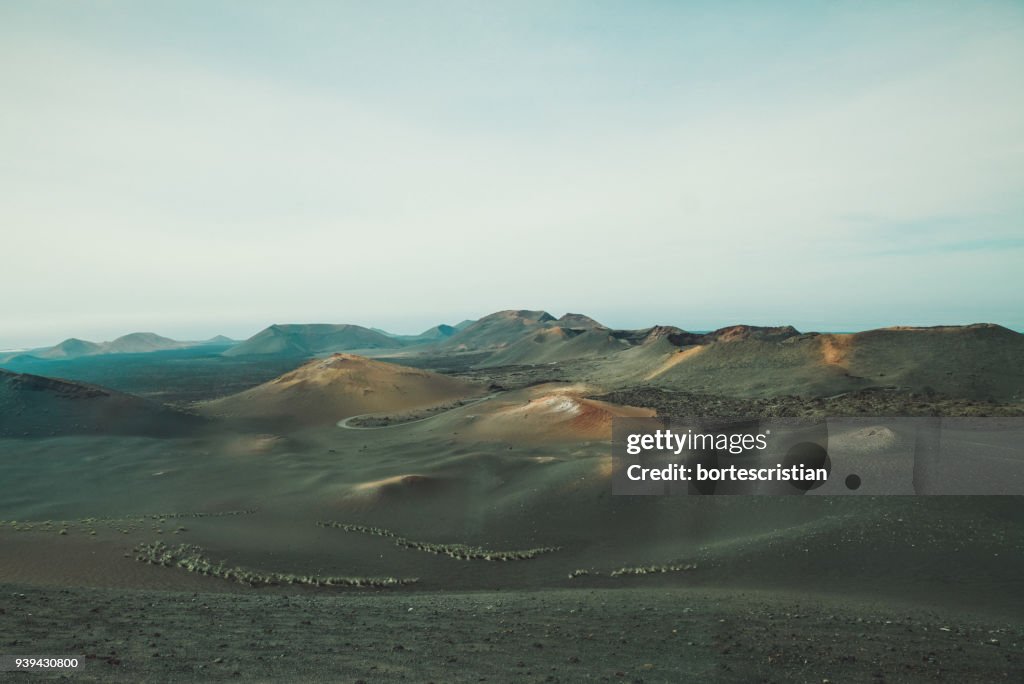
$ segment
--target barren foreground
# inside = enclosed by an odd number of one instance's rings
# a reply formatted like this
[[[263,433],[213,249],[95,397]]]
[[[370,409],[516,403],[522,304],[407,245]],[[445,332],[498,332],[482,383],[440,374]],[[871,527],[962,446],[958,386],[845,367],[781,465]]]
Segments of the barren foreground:
[[[88,589],[45,590],[3,584],[0,602],[0,626],[4,652],[85,653],[84,666],[72,675],[50,674],[50,678],[72,677],[76,681],[208,681],[212,680],[370,682],[388,681],[657,682],[1020,682],[1024,676],[1024,628],[996,617],[971,612],[923,609],[856,599],[759,592],[671,589],[614,589],[457,593],[290,595],[259,593],[229,594]]]

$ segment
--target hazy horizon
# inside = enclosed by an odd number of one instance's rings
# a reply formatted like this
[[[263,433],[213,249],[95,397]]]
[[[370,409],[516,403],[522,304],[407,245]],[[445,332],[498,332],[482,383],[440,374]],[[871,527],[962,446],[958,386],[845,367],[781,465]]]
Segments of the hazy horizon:
[[[122,336],[137,333],[153,333],[180,341],[204,341],[222,334],[237,341],[245,340],[272,325],[295,324],[353,324],[381,330],[394,335],[413,335],[421,333],[439,324],[455,325],[466,319],[476,320],[496,311],[460,319],[439,321],[417,327],[394,327],[382,326],[370,321],[328,320],[288,321],[278,321],[254,327],[235,327],[236,333],[226,333],[196,328],[182,334],[173,334],[162,330],[143,328],[122,331],[104,332],[94,335],[69,334],[43,342],[9,347],[0,346],[0,352],[25,350],[52,346],[72,338],[95,342],[108,342]],[[803,333],[811,332],[841,334],[907,324],[902,322],[896,322],[860,327],[851,326],[832,328],[796,325],[786,321],[752,323],[748,321],[735,321],[713,325],[680,325],[677,321],[655,320],[625,325],[620,325],[597,316],[590,316],[612,329],[640,329],[660,325],[669,325],[679,327],[689,332],[708,332],[732,325],[740,324],[774,326],[792,325]],[[964,325],[993,322],[989,321],[972,321],[961,323],[947,323],[934,325]],[[586,311],[556,312],[546,310],[557,318],[564,313],[579,313],[590,315]],[[1018,332],[1024,332],[1019,329],[1009,328]],[[521,310],[527,307],[514,307]]]
[[[48,346],[70,337],[100,341],[143,330],[179,339],[244,338],[275,322],[354,323],[407,335],[502,309],[542,306],[552,313],[581,312],[619,329],[664,324],[707,330],[730,324],[793,325],[801,330],[847,331],[889,326],[989,322],[1024,331],[1024,115],[1024,4],[1008,2],[961,6],[922,2],[831,5],[799,3],[523,3],[483,6],[459,2],[378,6],[342,3],[93,3],[7,4],[0,8],[0,86],[5,94],[0,134],[6,162],[0,169],[4,307],[0,349]]]

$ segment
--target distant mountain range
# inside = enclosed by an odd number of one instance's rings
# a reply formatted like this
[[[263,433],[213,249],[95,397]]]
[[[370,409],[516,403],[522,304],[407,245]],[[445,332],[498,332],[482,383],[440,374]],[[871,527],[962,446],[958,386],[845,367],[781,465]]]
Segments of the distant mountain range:
[[[54,346],[0,353],[0,362],[5,362],[19,356],[29,356],[41,359],[67,359],[106,354],[132,354],[202,346],[227,345],[235,344],[234,340],[220,335],[205,341],[178,341],[149,332],[138,332],[122,336],[111,341],[98,343],[76,338],[70,338]]]
[[[543,310],[505,310],[456,325],[439,324],[417,335],[399,335],[351,324],[277,324],[220,351],[225,357],[294,359],[298,362],[337,353],[355,353],[398,361],[419,355],[466,355],[467,362],[479,368],[514,365],[530,366],[572,362],[581,378],[606,387],[648,385],[678,390],[751,397],[786,394],[825,396],[868,388],[893,388],[980,399],[1019,400],[1024,394],[1024,335],[993,324],[921,328],[895,327],[855,333],[803,333],[790,326],[770,327],[738,325],[700,333],[665,325],[636,330],[614,330],[583,314],[568,313],[558,318]],[[104,354],[135,354],[203,345],[232,344],[225,337],[201,342],[181,342],[149,333],[135,333],[101,344],[71,338],[54,347],[19,352],[38,359],[57,360]]]
[[[464,321],[456,326],[444,324],[437,325],[417,335],[403,335],[390,333],[377,328],[369,328],[352,324],[277,324],[270,326],[225,352],[227,356],[269,355],[284,356],[314,356],[329,353],[355,351],[393,350],[418,345],[432,345],[446,340],[474,322]]]
[[[475,321],[467,320],[456,325],[440,324],[417,335],[398,335],[376,328],[368,328],[351,324],[275,324],[226,351],[227,356],[269,355],[286,356],[312,356],[339,352],[393,350],[400,350],[414,347],[446,352],[497,350],[505,348],[531,333],[566,330],[568,335],[591,330],[608,332],[608,328],[587,316],[569,313],[558,319],[544,311],[508,310],[494,313]]]
[[[1024,400],[1024,335],[993,324],[920,328],[894,327],[855,333],[803,333],[792,327],[731,326],[703,334],[668,326],[616,331],[578,313],[556,318],[544,311],[508,310],[455,326],[437,326],[417,336],[397,336],[355,325],[275,325],[227,349],[212,347],[210,356],[242,357],[242,363],[296,363],[293,371],[257,386],[198,407],[207,418],[226,417],[316,425],[363,412],[403,410],[469,396],[483,390],[459,379],[398,364],[413,356],[461,356],[474,367],[561,365],[558,369],[590,392],[642,387],[705,395],[745,398],[797,396],[834,397],[863,390],[907,392],[986,402],[1018,403]],[[0,437],[45,436],[67,434],[172,434],[201,427],[203,418],[96,385],[0,370]],[[45,361],[113,354],[136,354],[225,341],[181,342],[142,332],[100,344],[74,339],[33,352]],[[607,410],[545,394],[536,406],[568,411],[579,425],[604,423]],[[493,429],[516,430],[522,417],[512,409]],[[346,349],[366,350],[379,358],[342,353]]]

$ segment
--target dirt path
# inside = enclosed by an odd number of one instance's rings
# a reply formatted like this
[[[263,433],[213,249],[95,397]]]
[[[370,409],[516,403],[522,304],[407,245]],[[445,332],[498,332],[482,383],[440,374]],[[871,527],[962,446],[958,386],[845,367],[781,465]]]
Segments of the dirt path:
[[[362,414],[345,418],[337,423],[337,427],[354,430],[376,430],[387,429],[409,425],[426,421],[448,413],[473,406],[498,396],[496,393],[453,408],[430,415],[426,417],[385,426],[366,427],[351,425],[350,422],[361,418],[389,415],[388,413],[374,413]]]

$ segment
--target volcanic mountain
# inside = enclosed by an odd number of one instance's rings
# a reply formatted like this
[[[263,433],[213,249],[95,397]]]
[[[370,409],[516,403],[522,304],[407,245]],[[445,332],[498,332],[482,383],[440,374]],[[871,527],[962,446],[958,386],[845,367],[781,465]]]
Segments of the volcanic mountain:
[[[103,353],[103,345],[88,341],[75,338],[70,338],[58,344],[48,348],[42,348],[29,351],[25,353],[39,358],[52,359],[74,358],[83,356]]]
[[[560,320],[545,311],[517,310],[505,310],[488,315],[460,329],[443,343],[439,348],[450,351],[472,351],[505,348],[517,341],[533,333],[553,328],[578,329],[605,329],[600,324],[588,317],[578,314],[566,314]]]
[[[436,405],[480,394],[483,388],[464,381],[421,370],[373,360],[350,354],[335,354],[327,358],[310,361],[297,369],[268,382],[240,393],[201,404],[199,410],[208,415],[260,420],[288,426],[304,426],[333,423],[343,418],[366,413],[399,411]]]
[[[454,351],[465,351],[501,348],[532,332],[544,328],[546,323],[557,320],[546,311],[507,310],[491,314],[474,322],[450,337],[440,347]]]
[[[21,374],[0,370],[0,437],[38,437],[64,435],[138,435],[171,437],[186,434],[206,422],[200,418],[135,396],[96,386],[27,374]]]
[[[287,324],[283,325],[272,325],[223,353],[227,356],[268,355],[301,357],[340,351],[401,348],[406,343],[381,332],[350,324]]]
[[[203,345],[231,345],[236,343],[236,341],[226,336],[222,335],[217,335],[213,337],[202,342]]]
[[[103,345],[105,353],[143,353],[160,350],[179,348],[190,345],[189,343],[181,342],[149,332],[142,332],[125,335]]]

